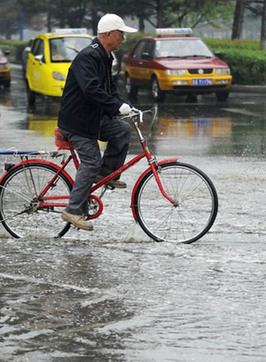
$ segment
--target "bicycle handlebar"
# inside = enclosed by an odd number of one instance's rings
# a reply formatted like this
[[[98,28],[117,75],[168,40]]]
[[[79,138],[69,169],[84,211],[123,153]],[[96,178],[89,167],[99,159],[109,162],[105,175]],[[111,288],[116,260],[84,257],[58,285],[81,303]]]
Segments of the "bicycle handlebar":
[[[123,116],[122,119],[132,118],[138,116],[139,118],[139,123],[143,123],[143,111],[142,111],[138,109],[133,107],[128,115]]]
[[[134,107],[130,110],[132,111],[127,115],[121,118],[124,119],[129,118],[133,119],[134,117],[138,117],[138,122],[139,124],[143,124],[143,114],[145,113],[149,113],[154,111],[154,108],[147,110],[142,111]]]

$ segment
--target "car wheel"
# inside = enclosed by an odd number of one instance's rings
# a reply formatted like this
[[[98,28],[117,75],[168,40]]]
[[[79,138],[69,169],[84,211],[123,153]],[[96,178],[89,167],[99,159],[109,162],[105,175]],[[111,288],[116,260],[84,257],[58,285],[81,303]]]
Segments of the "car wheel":
[[[226,101],[229,95],[229,91],[228,90],[224,90],[222,91],[217,91],[216,93],[216,97],[218,101]]]
[[[156,77],[154,77],[152,78],[151,87],[152,95],[155,101],[163,101],[165,98],[165,93],[162,91],[161,91],[159,83]]]
[[[36,97],[34,92],[30,90],[28,90],[27,94],[28,104],[29,106],[33,106],[35,103]]]
[[[28,105],[31,106],[35,105],[36,97],[35,93],[29,89],[28,89],[27,93],[27,97]]]
[[[27,94],[27,101],[29,106],[31,106],[35,105],[36,97],[36,96],[35,92],[31,91],[29,87],[28,83],[26,80]]]
[[[125,88],[126,92],[129,97],[136,97],[138,93],[138,87],[136,87],[136,86],[132,84],[132,81],[129,75],[127,73],[125,81]]]

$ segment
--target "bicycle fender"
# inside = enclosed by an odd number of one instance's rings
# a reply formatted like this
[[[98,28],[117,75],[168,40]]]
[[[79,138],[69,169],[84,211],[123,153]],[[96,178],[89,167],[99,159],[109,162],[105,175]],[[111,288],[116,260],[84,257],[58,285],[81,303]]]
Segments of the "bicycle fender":
[[[137,221],[137,220],[134,207],[134,200],[136,191],[141,181],[146,174],[150,171],[151,171],[151,166],[150,166],[140,175],[134,186],[131,197],[131,208],[135,221]],[[179,159],[178,158],[175,158],[171,159],[166,159],[159,162],[158,161],[158,165],[160,165],[166,163],[175,162]]]
[[[59,165],[49,161],[41,159],[33,159],[29,160],[25,160],[20,162],[16,164],[12,167],[6,172],[4,174],[1,178],[0,180],[0,184],[1,184],[6,175],[15,168],[24,164],[39,163],[49,165],[53,167],[58,170],[60,169]],[[73,186],[74,182],[74,181],[70,175],[64,170],[61,171],[61,172],[69,181]]]

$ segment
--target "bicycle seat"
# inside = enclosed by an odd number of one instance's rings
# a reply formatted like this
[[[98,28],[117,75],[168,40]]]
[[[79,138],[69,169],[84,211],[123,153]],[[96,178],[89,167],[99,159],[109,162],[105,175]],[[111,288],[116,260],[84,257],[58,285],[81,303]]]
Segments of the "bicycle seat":
[[[60,131],[59,127],[56,127],[54,131],[55,137],[55,145],[57,146],[58,150],[74,150],[74,147],[72,143],[66,140]]]

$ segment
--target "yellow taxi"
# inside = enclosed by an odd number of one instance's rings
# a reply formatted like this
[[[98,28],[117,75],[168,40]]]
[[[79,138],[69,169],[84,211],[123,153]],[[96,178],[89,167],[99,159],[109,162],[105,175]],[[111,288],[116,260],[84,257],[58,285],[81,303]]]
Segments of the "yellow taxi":
[[[86,31],[86,29],[58,29],[53,33],[40,34],[34,38],[28,57],[26,68],[26,78],[28,99],[28,103],[32,106],[35,102],[35,98],[36,94],[41,94],[54,97],[61,97],[64,88],[68,70],[74,58],[78,52],[91,43],[93,38]]]
[[[215,55],[208,47],[201,38],[192,36],[192,30],[189,28],[170,28],[168,29],[156,29],[156,37],[149,37],[139,40],[129,52],[123,56],[121,67],[121,75],[125,83],[126,93],[134,98],[137,94],[139,88],[150,88],[155,101],[162,101],[167,93],[177,93],[183,95],[194,95],[214,92],[219,101],[225,101],[229,94],[229,90],[232,80],[229,66]]]
[[[5,53],[0,47],[0,86],[1,84],[5,87],[3,88],[9,88],[10,86],[10,65],[6,57],[6,55],[9,55],[9,51],[5,51]]]

